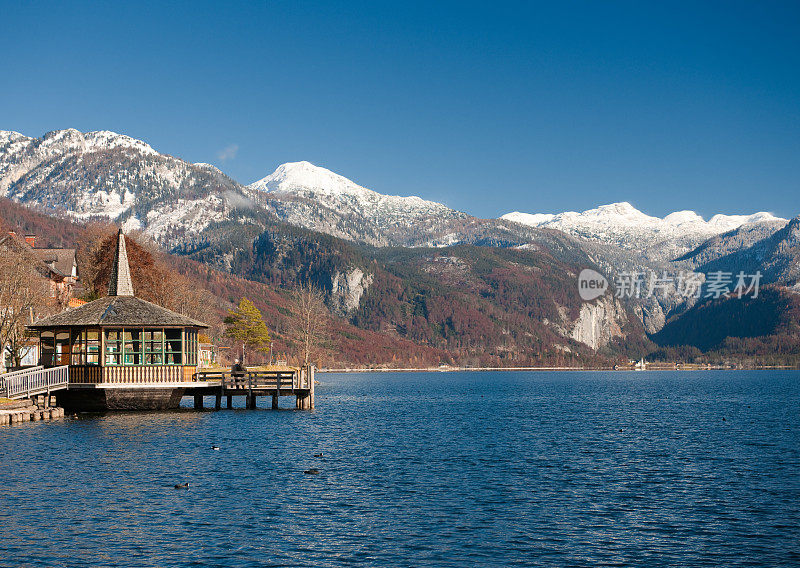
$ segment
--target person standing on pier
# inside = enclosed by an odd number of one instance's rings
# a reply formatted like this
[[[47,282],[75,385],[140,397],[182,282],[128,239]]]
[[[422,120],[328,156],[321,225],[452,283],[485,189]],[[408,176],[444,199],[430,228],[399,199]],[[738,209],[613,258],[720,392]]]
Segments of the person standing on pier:
[[[231,373],[234,383],[237,387],[241,386],[246,372],[246,368],[244,367],[239,359],[236,359],[234,364],[231,369]]]

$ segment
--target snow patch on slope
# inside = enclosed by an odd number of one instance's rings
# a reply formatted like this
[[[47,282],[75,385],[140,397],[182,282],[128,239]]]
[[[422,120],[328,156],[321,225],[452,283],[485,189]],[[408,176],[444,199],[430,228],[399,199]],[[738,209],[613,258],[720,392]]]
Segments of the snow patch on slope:
[[[107,191],[100,190],[90,193],[84,193],[79,196],[75,209],[69,213],[74,217],[80,219],[84,219],[101,216],[115,219],[130,208],[133,204],[136,196],[126,189],[110,189]]]
[[[171,232],[179,227],[183,233],[182,238],[196,236],[213,222],[223,220],[225,216],[225,205],[223,199],[215,195],[210,195],[202,199],[192,200],[179,199],[176,203],[163,204],[147,213],[147,224],[145,233],[156,241],[167,242]]]

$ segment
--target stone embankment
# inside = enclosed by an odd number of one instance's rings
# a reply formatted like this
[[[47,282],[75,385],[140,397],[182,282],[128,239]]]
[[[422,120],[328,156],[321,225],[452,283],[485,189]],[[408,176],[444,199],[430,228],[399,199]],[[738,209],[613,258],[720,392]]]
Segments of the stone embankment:
[[[28,399],[11,401],[6,399],[0,399],[0,426],[5,425],[18,424],[23,422],[34,421],[62,419],[65,414],[63,408],[52,406],[47,403],[55,401],[49,401],[43,396],[38,396],[34,400]]]

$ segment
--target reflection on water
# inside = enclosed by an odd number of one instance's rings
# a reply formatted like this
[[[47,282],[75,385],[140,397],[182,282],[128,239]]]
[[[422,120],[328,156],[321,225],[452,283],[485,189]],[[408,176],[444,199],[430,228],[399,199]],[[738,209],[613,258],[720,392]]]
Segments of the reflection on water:
[[[694,566],[797,565],[800,561],[800,372],[569,373],[466,373],[319,375],[316,411],[192,411],[91,415],[50,423],[28,423],[0,430],[4,470],[0,493],[0,565],[64,566],[502,566],[579,565]],[[302,474],[314,466],[320,475]],[[173,488],[188,481],[189,489]]]

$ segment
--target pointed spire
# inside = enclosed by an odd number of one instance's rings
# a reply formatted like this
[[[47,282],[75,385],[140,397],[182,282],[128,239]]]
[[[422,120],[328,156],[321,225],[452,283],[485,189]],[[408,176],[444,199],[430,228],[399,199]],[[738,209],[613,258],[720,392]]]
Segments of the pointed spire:
[[[114,261],[110,277],[108,295],[111,296],[134,296],[129,264],[127,254],[124,235],[120,227]]]

